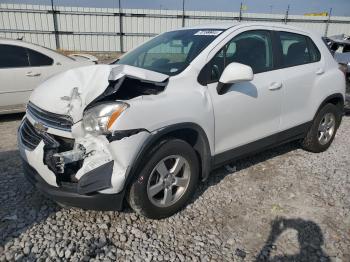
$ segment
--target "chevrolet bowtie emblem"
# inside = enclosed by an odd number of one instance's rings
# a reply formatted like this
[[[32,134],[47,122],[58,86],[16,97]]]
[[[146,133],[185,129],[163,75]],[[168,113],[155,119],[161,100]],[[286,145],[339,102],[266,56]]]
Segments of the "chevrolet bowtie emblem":
[[[48,128],[41,123],[37,122],[35,122],[34,125],[35,130],[39,132],[40,133],[47,131]]]

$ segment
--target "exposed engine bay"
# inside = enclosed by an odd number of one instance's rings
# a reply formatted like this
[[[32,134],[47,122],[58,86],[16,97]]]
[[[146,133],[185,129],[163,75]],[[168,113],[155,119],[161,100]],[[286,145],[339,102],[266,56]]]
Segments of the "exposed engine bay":
[[[136,97],[140,96],[149,95],[156,95],[163,91],[167,85],[167,81],[161,82],[156,82],[143,80],[126,76],[116,80],[110,80],[108,86],[104,92],[91,103],[88,107],[89,108],[96,102],[108,101],[113,100],[129,100]]]

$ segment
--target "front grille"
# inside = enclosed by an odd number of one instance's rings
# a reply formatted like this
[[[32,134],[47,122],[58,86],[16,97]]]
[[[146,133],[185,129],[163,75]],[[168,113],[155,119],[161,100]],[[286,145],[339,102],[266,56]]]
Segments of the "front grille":
[[[73,124],[73,120],[69,116],[52,113],[44,110],[29,102],[27,106],[27,113],[35,120],[43,124],[47,127],[48,127],[65,131],[71,131],[71,128]]]
[[[21,141],[28,149],[34,150],[38,145],[42,139],[42,137],[35,129],[30,122],[26,119],[24,119],[19,129],[19,133]]]

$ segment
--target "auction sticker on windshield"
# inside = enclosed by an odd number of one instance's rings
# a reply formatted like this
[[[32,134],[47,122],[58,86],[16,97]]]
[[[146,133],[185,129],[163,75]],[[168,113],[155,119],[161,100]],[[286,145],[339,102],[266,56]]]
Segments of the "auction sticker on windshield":
[[[203,31],[199,31],[194,34],[195,35],[202,35],[211,36],[215,36],[219,35],[222,31],[214,30],[207,30]]]

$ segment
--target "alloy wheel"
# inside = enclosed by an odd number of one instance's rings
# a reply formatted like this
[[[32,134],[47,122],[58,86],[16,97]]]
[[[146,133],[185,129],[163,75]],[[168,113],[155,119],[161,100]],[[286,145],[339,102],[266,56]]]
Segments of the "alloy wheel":
[[[319,125],[318,132],[318,140],[321,145],[324,145],[328,143],[331,139],[335,131],[336,122],[335,115],[332,113],[329,113],[325,114],[321,121]]]
[[[190,180],[191,172],[189,164],[187,160],[183,157],[179,155],[174,155],[163,158],[161,161],[160,160],[152,171],[148,181],[147,188],[147,194],[150,201],[155,205],[159,207],[168,207],[172,205],[178,201],[183,195],[186,191],[188,187]]]

